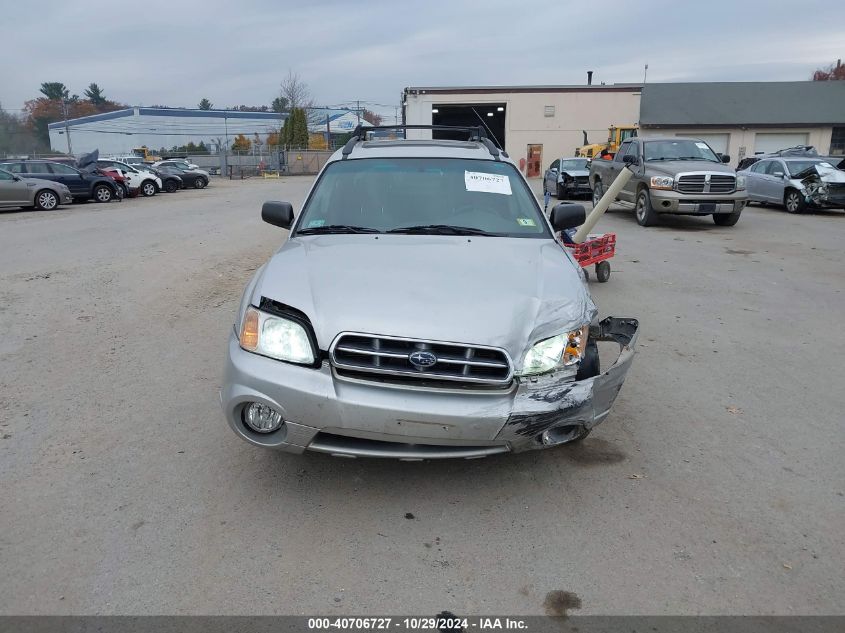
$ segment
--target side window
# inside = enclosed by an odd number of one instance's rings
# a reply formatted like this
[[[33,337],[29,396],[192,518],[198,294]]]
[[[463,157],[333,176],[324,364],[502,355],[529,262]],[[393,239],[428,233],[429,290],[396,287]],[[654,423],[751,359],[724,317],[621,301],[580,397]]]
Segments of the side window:
[[[51,174],[54,172],[50,169],[50,165],[47,163],[25,163],[26,172],[30,174]]]
[[[5,180],[3,181],[12,180],[14,176],[10,173],[6,171],[2,170],[0,170],[0,180]]]
[[[755,173],[765,173],[768,166],[771,161],[758,161],[751,166],[751,171]]]
[[[614,158],[615,161],[621,162],[630,149],[632,144],[630,141],[625,141],[621,146]]]
[[[636,141],[631,141],[629,147],[628,154],[637,158],[640,154],[639,149],[639,145]]]
[[[780,161],[773,160],[768,162],[766,173],[770,175],[774,175],[778,174],[782,175],[784,173],[784,168]]]
[[[549,168],[550,170],[553,169],[560,169],[560,159],[553,161]]]
[[[75,175],[77,172],[72,168],[66,165],[58,163],[52,163],[47,164],[54,174],[69,175]]]
[[[10,163],[12,164],[7,164],[2,167],[13,174],[21,174],[26,173],[23,163]]]

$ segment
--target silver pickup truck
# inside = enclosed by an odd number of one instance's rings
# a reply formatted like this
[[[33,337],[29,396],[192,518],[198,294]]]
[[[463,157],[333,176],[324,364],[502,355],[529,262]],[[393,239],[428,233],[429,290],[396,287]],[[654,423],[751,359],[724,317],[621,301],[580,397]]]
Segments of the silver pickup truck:
[[[659,214],[711,215],[716,225],[731,226],[736,224],[747,201],[745,178],[726,165],[731,157],[717,154],[704,142],[698,139],[674,137],[659,138],[637,137],[625,140],[612,160],[593,159],[590,170],[590,184],[593,191],[593,203],[597,202],[627,164],[634,174],[617,195],[617,200],[634,206],[638,223],[642,226],[651,226],[657,222]]]

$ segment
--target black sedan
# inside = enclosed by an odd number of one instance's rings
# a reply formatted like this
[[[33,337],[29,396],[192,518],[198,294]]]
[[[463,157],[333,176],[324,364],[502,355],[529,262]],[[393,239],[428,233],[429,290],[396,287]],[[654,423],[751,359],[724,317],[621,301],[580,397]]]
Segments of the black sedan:
[[[208,183],[208,179],[204,173],[190,170],[184,170],[173,166],[165,165],[160,165],[155,169],[162,174],[172,175],[181,178],[183,188],[190,187],[200,189],[205,187]]]
[[[179,174],[169,173],[158,168],[146,165],[142,168],[151,172],[161,179],[162,183],[162,188],[165,192],[170,193],[176,192],[177,190],[185,188],[185,184]]]

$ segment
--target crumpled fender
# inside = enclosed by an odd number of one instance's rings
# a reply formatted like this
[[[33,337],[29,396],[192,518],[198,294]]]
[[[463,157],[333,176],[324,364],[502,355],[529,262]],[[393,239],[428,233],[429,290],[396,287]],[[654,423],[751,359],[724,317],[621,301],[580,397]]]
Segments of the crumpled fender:
[[[620,345],[620,355],[611,367],[597,376],[578,381],[572,379],[571,374],[556,372],[546,375],[522,379],[514,399],[511,414],[496,439],[509,441],[514,451],[538,448],[540,444],[538,436],[548,429],[560,426],[580,425],[587,429],[591,429],[605,419],[622,386],[633,359],[639,326],[638,321],[632,318],[608,317],[590,328],[590,337],[597,341],[614,341]]]

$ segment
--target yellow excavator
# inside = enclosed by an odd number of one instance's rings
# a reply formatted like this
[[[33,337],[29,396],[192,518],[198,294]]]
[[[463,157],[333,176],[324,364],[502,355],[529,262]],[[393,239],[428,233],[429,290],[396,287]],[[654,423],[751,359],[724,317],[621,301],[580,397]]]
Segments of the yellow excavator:
[[[146,146],[142,146],[137,148],[133,148],[132,152],[136,156],[142,157],[144,161],[150,163],[160,161],[161,157],[153,154]]]
[[[606,143],[597,143],[589,144],[587,136],[587,132],[583,130],[584,140],[584,145],[575,149],[575,156],[579,157],[590,158],[599,157],[604,151],[612,157],[616,152],[623,141],[629,138],[637,136],[638,127],[633,125],[623,126],[615,126],[611,125],[608,129],[608,138]]]

